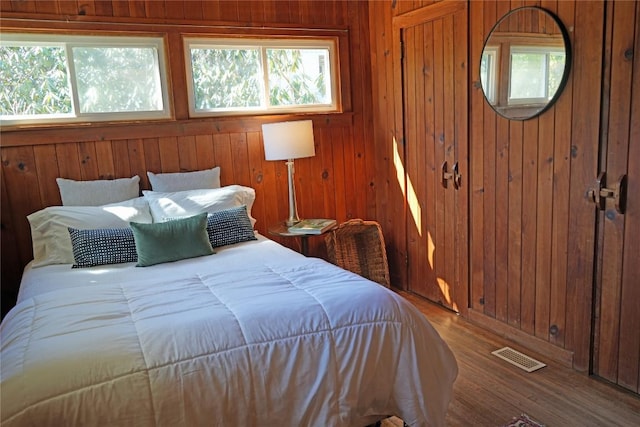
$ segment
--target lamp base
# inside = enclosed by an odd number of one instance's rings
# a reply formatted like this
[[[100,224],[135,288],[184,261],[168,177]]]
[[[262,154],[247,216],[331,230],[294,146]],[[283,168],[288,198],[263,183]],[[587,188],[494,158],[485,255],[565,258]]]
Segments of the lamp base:
[[[298,219],[288,219],[284,221],[284,224],[288,227],[292,226],[300,222],[302,220]]]
[[[288,185],[289,207],[289,214],[288,218],[285,222],[286,226],[290,226],[294,225],[300,221],[297,210],[294,179],[294,163],[293,159],[290,159],[286,162],[288,174]]]

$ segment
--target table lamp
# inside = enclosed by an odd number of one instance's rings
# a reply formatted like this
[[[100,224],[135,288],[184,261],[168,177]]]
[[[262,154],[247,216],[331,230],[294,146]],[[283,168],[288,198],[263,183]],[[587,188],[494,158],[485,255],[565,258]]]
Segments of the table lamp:
[[[315,155],[315,150],[313,132],[312,120],[304,120],[300,121],[293,121],[265,124],[262,125],[265,154],[265,160],[286,160],[288,171],[289,217],[285,222],[287,226],[294,225],[300,221],[297,210],[294,180],[294,159],[299,158],[311,157]]]

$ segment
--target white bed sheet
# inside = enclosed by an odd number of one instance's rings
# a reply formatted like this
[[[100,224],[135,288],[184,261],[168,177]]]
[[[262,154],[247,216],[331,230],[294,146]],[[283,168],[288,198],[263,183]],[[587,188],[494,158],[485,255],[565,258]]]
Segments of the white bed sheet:
[[[442,426],[457,372],[455,357],[421,313],[394,292],[316,258],[306,258],[262,236],[258,241],[229,246],[214,255],[138,269],[133,264],[77,269],[62,265],[26,269],[18,303],[1,324],[1,420],[3,426],[39,425],[226,426],[361,426],[387,415],[396,415],[412,426]]]

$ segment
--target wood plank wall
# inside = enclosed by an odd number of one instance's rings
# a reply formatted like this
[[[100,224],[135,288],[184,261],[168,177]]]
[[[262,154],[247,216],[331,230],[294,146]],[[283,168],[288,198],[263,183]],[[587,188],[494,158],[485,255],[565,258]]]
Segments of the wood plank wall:
[[[585,194],[597,175],[604,30],[604,1],[519,1],[486,0],[469,2],[469,177],[463,181],[470,186],[470,207],[466,215],[470,225],[470,261],[469,318],[528,345],[541,345],[579,370],[589,368],[594,260],[595,214]],[[496,22],[509,11],[522,6],[538,6],[555,13],[569,30],[574,56],[569,81],[557,103],[540,117],[525,121],[509,121],[496,114],[484,99],[479,80],[479,65],[484,42]],[[406,1],[370,2],[373,95],[379,101],[375,110],[374,133],[380,174],[386,177],[386,185],[378,187],[378,200],[386,205],[380,209],[379,220],[388,233],[384,237],[391,242],[389,255],[392,277],[399,283],[404,283],[406,250],[405,202],[395,162],[406,162],[397,146],[402,137],[394,128],[394,117],[403,113],[393,96],[403,89],[394,86],[393,72],[401,65],[394,56],[392,17],[433,4],[428,0]]]
[[[149,188],[145,171],[162,172],[188,171],[220,166],[222,185],[236,183],[256,187],[257,197],[253,214],[257,219],[257,229],[266,235],[267,226],[287,217],[287,180],[285,163],[264,161],[261,132],[262,122],[295,119],[295,116],[246,117],[218,119],[188,119],[184,70],[181,56],[175,53],[177,29],[169,37],[175,120],[161,123],[74,126],[61,128],[4,131],[0,134],[2,215],[2,301],[4,309],[13,303],[23,268],[32,257],[29,225],[25,216],[47,206],[61,203],[55,180],[58,176],[81,180],[140,176],[142,189]],[[183,33],[193,26],[230,32],[229,28],[270,26],[282,29],[295,28],[298,33],[306,27],[341,32],[341,59],[344,114],[313,115],[316,150],[316,157],[295,161],[300,216],[332,217],[342,221],[351,218],[376,219],[376,189],[379,182],[375,168],[375,148],[372,142],[372,105],[369,55],[368,3],[337,0],[310,2],[304,0],[202,1],[31,0],[1,0],[0,5],[3,20],[26,18],[40,21],[23,21],[24,28],[55,27],[63,30],[73,25],[88,28],[107,24],[112,29],[130,30],[136,23],[155,23],[157,29],[171,31],[164,24],[176,24]],[[323,239],[310,239],[310,255],[325,256]],[[295,240],[280,240],[285,244],[297,249]]]

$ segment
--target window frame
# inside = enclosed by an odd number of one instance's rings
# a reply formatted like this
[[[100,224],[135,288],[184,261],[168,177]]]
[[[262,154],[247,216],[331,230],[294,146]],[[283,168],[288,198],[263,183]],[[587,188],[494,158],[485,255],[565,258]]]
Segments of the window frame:
[[[488,93],[485,92],[485,96],[491,105],[495,105],[498,101],[497,91],[500,60],[500,46],[485,46],[481,57],[481,61],[483,60],[485,55],[489,58],[489,62],[487,68],[486,82],[488,87]]]
[[[183,44],[185,71],[189,117],[196,118],[222,116],[279,114],[284,113],[341,113],[342,111],[338,36],[300,37],[289,36],[253,37],[210,36],[196,35],[183,35]],[[219,109],[195,109],[195,92],[193,77],[191,48],[244,48],[250,49],[258,49],[260,53],[260,65],[262,73],[262,92],[261,97],[263,104],[258,107],[243,107]],[[332,103],[326,104],[274,106],[269,104],[269,89],[266,52],[269,48],[292,49],[328,49],[329,63],[328,68],[331,80],[330,90]]]
[[[1,46],[47,46],[60,47],[65,50],[65,56],[68,82],[71,99],[72,113],[46,114],[41,114],[30,116],[20,116],[14,119],[0,116],[1,127],[16,127],[61,124],[104,122],[125,122],[170,119],[174,115],[170,95],[170,83],[168,79],[167,45],[165,36],[157,34],[115,35],[111,34],[98,34],[94,35],[50,33],[2,32]],[[162,99],[162,110],[142,111],[84,113],[80,111],[79,97],[72,51],[74,47],[137,48],[156,48],[160,88]]]
[[[507,105],[511,106],[528,105],[546,104],[549,100],[550,61],[551,54],[564,54],[566,59],[566,53],[553,44],[539,45],[535,46],[520,44],[512,44],[509,48],[509,85],[507,97]],[[520,98],[515,98],[511,96],[511,87],[513,67],[513,54],[538,54],[544,57],[544,97]]]

